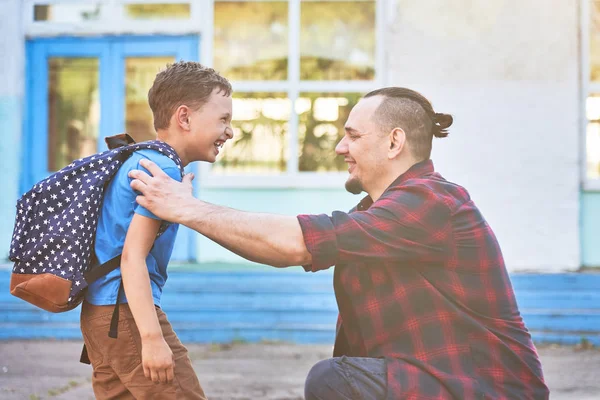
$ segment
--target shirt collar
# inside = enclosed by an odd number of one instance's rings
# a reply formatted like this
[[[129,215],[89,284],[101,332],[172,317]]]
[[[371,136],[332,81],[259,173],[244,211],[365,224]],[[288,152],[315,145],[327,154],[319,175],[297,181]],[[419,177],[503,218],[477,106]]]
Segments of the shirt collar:
[[[385,193],[391,188],[399,186],[404,182],[408,180],[427,175],[431,174],[435,171],[433,163],[431,159],[428,159],[415,164],[393,181],[391,185],[383,192]],[[368,195],[360,201],[356,207],[356,211],[364,211],[368,209],[373,203],[372,198]]]

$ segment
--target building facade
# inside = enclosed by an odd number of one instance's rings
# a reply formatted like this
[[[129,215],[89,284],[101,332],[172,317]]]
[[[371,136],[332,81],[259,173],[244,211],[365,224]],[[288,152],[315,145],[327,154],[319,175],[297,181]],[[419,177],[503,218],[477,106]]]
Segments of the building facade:
[[[333,151],[349,111],[362,94],[381,86],[403,86],[418,90],[431,100],[436,111],[453,114],[455,122],[447,139],[435,140],[433,158],[437,171],[467,188],[497,234],[510,271],[559,272],[600,265],[600,169],[600,0],[557,1],[550,8],[543,0],[443,1],[418,2],[409,0],[278,1],[148,0],[32,1],[2,0],[0,10],[0,174],[4,193],[0,201],[0,258],[8,255],[16,200],[29,186],[72,159],[104,149],[103,137],[127,130],[139,141],[151,137],[153,130],[146,95],[156,73],[166,64],[180,59],[196,60],[216,68],[233,83],[235,137],[216,164],[188,167],[197,172],[196,188],[199,198],[235,208],[288,214],[323,213],[351,208],[360,198],[344,192],[345,164]],[[182,228],[174,255],[175,259],[203,262],[237,262],[242,259],[204,238]]]

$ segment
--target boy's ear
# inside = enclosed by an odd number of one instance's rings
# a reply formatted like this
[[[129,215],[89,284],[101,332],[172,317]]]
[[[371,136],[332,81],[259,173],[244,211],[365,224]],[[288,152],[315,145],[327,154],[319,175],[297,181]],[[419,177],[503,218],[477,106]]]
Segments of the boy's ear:
[[[175,118],[178,125],[184,130],[189,131],[190,129],[190,112],[191,110],[186,105],[182,105],[177,108],[177,109],[175,113]]]

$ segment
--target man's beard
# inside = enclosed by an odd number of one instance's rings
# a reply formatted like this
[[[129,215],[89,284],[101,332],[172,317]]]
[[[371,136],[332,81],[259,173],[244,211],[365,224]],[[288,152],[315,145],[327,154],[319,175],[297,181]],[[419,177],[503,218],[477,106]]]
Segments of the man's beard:
[[[345,189],[349,192],[353,194],[357,195],[363,192],[364,190],[362,184],[358,179],[350,177],[346,182],[345,185]]]

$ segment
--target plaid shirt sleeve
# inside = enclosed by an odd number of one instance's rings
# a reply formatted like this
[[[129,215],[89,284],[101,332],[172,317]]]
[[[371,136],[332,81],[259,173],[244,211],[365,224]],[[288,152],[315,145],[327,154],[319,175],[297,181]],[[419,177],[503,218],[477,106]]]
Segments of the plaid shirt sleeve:
[[[297,215],[298,220],[301,226],[306,246],[312,257],[312,264],[304,267],[308,271],[314,272],[351,261],[365,263],[397,261],[408,262],[433,263],[441,260],[448,255],[448,242],[452,240],[451,211],[442,195],[434,193],[426,185],[408,183],[400,187],[390,189],[366,211],[357,211],[348,213],[336,211],[330,216],[324,214],[318,215]]]

